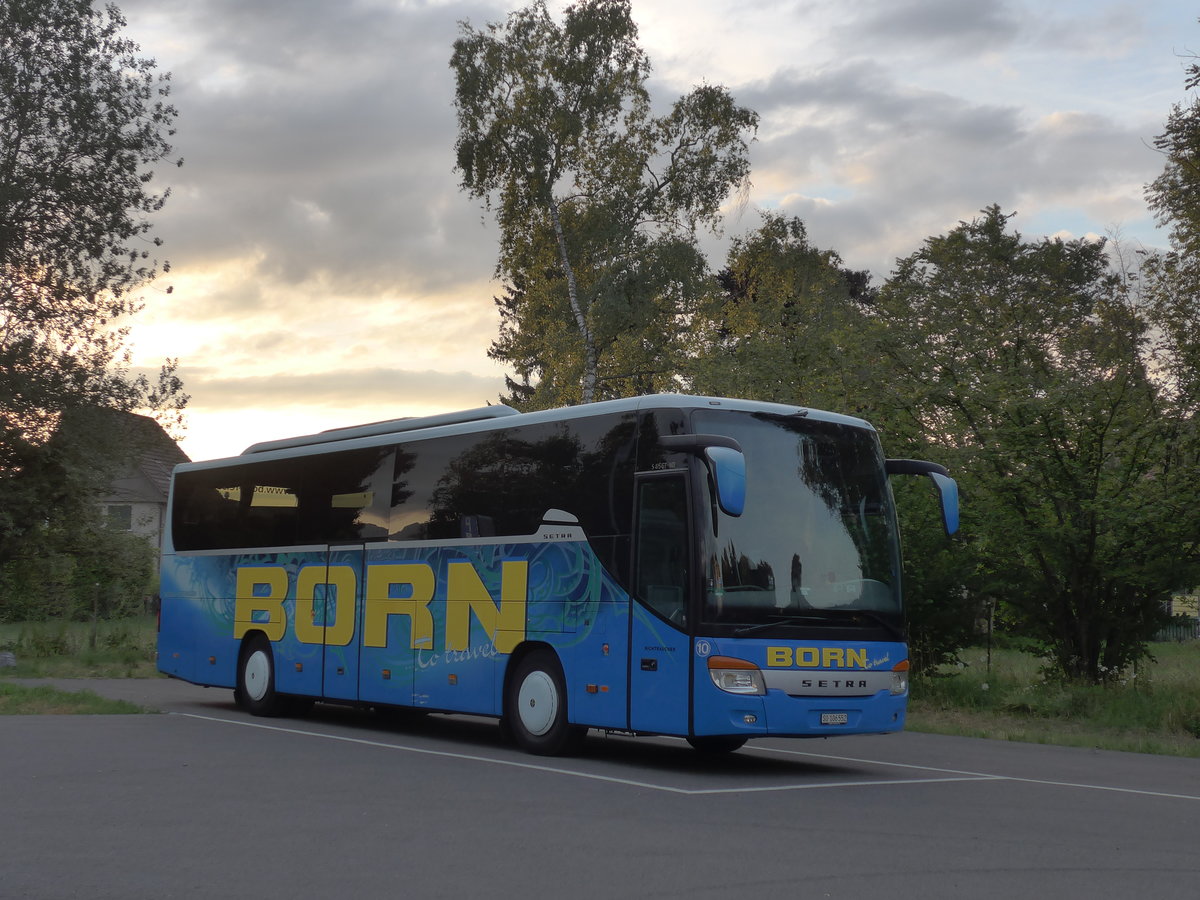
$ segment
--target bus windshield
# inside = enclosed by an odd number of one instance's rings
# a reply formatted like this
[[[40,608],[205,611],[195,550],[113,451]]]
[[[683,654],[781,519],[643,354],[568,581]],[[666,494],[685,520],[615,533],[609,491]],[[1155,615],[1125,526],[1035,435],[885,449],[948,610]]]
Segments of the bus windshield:
[[[894,514],[881,449],[875,433],[866,428],[798,416],[701,410],[692,415],[695,432],[728,434],[740,443],[746,458],[747,498],[743,515],[734,518],[715,511],[709,517],[703,622],[735,627],[734,633],[767,632],[774,626],[871,625],[901,634],[902,622],[899,585],[900,562]]]

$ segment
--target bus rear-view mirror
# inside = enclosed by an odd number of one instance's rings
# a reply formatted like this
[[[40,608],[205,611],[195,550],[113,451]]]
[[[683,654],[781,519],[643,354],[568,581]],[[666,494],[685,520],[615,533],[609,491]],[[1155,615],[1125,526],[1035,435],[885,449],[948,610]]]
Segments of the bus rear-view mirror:
[[[953,535],[959,529],[959,513],[958,490],[956,482],[951,477],[934,472],[928,473],[939,495],[944,527],[948,535]]]
[[[733,517],[741,516],[745,508],[746,490],[746,468],[744,455],[741,451],[727,447],[711,446],[705,448],[704,453],[715,485],[718,505],[722,512]]]
[[[890,475],[920,475],[929,477],[938,493],[944,527],[948,535],[955,534],[959,527],[959,504],[957,483],[949,476],[945,467],[928,461],[905,459],[886,459],[886,472]]]

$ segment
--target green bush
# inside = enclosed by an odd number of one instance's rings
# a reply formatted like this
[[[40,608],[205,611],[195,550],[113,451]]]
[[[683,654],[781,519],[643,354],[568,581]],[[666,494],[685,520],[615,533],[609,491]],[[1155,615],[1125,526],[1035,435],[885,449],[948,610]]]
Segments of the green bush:
[[[40,550],[11,559],[0,568],[0,622],[33,622],[64,619],[83,622],[94,616],[101,619],[120,618],[145,612],[147,599],[154,591],[154,549],[142,536],[99,528],[89,533],[73,547],[58,546],[63,542],[48,536]]]
[[[13,653],[17,666],[0,669],[0,677],[154,677],[156,673],[156,624],[153,616],[139,616],[133,618],[84,622],[51,621],[45,622],[0,624],[0,649]]]

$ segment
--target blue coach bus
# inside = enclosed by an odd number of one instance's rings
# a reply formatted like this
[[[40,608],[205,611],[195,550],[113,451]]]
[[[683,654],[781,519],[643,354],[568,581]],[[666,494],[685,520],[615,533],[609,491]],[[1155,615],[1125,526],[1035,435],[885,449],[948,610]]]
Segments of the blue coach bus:
[[[197,684],[232,688],[238,703],[256,715],[299,714],[315,700],[495,716],[519,746],[538,755],[570,752],[591,728],[620,733],[681,736],[702,752],[728,752],[763,736],[821,736],[898,731],[904,723],[908,685],[900,552],[888,474],[928,475],[939,491],[947,532],[957,528],[957,490],[943,468],[929,462],[885,459],[875,431],[863,420],[798,407],[725,399],[660,394],[523,415],[503,405],[427,418],[404,419],[253,445],[236,458],[179,465],[174,474],[161,570],[160,671]]]

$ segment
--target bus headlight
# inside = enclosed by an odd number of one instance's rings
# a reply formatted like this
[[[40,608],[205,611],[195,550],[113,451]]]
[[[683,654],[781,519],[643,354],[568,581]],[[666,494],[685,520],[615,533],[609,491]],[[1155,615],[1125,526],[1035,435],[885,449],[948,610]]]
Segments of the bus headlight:
[[[710,676],[714,684],[721,690],[736,694],[765,695],[766,691],[762,673],[758,666],[746,660],[728,657],[716,656],[708,658],[707,665]]]
[[[908,660],[904,660],[894,667],[892,672],[890,694],[894,696],[905,695],[908,691],[908,676],[909,664]]]

